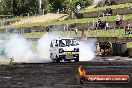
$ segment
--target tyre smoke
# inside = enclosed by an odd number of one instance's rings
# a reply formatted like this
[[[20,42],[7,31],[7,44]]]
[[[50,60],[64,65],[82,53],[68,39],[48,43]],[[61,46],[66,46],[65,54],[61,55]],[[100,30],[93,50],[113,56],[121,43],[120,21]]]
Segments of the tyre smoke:
[[[10,41],[7,41],[5,49],[6,55],[8,58],[14,58],[16,62],[26,62],[28,58],[31,58],[33,54],[33,52],[31,50],[30,43],[25,39],[21,37],[19,37],[15,35],[14,36],[10,36],[12,37],[8,40]]]
[[[14,57],[12,58],[16,61],[14,62],[18,62],[35,63],[44,63],[51,62],[49,50],[50,48],[50,43],[52,39],[56,39],[60,37],[57,33],[53,32],[55,33],[50,32],[45,34],[37,41],[37,42],[36,46],[33,46],[32,43],[33,42],[28,41],[25,39],[21,37],[15,36],[13,36],[7,41],[5,49],[6,55],[9,58]],[[80,57],[80,61],[88,61],[92,60],[95,56],[95,49],[96,51],[95,45],[96,41],[94,40],[89,40],[87,41],[89,42],[85,43],[81,41],[79,41]],[[35,47],[35,49],[33,52],[32,46]]]
[[[95,43],[96,45],[96,40],[92,39],[89,39],[87,42],[79,41],[79,47],[80,51],[79,52],[80,56],[79,57],[79,61],[90,61],[94,59],[96,55],[95,51],[96,53],[96,47]]]
[[[32,42],[28,41],[22,37],[19,37],[15,35],[16,36],[13,36],[7,41],[5,49],[6,53],[6,55],[8,58],[12,58],[12,56],[16,63],[17,62],[21,62],[34,63],[38,63],[51,62],[51,59],[49,57],[50,41],[55,38],[57,38],[57,36],[53,34],[49,33],[46,33],[42,38],[37,41],[37,45],[35,46],[32,45]],[[33,52],[32,46],[37,48],[35,50],[34,52]]]
[[[49,50],[50,50],[50,44],[52,39],[56,39],[60,37],[56,35],[58,34],[54,33],[50,32],[52,33],[46,33],[46,34],[42,36],[43,37],[38,40],[36,48],[37,48],[36,51],[36,56],[34,57],[41,59],[39,60],[43,60],[40,62],[51,62]],[[37,60],[33,61],[36,62],[36,61]]]

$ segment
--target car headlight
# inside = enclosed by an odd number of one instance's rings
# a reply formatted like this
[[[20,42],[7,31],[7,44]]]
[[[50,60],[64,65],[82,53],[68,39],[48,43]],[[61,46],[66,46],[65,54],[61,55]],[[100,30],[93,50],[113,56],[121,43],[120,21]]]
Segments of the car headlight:
[[[75,53],[76,52],[79,52],[79,48],[74,48]]]
[[[64,51],[61,47],[59,50],[59,53],[65,52]]]

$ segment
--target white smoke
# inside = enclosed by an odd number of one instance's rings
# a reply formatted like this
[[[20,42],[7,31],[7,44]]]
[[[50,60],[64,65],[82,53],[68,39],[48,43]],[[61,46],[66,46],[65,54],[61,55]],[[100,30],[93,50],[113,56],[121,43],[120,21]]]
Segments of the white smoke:
[[[13,56],[13,60],[14,58],[16,62],[21,62],[34,63],[38,63],[51,62],[51,58],[50,60],[49,55],[50,44],[51,40],[55,38],[58,38],[58,36],[55,36],[53,33],[49,34],[51,33],[46,33],[42,38],[38,40],[35,52],[34,51],[33,53],[32,46],[31,42],[30,42],[25,39],[21,37],[16,36],[12,36],[9,40],[6,45],[5,52],[6,50],[6,54],[8,58],[12,58]]]
[[[36,49],[33,53],[32,46],[31,42],[27,41],[27,40],[21,37],[16,36],[12,36],[9,41],[8,41],[6,45],[6,49],[5,49],[7,57],[9,58],[13,57],[15,60],[15,62],[23,62],[32,63],[30,62],[34,63],[38,63],[51,62],[49,50],[50,48],[50,43],[52,39],[56,39],[60,37],[57,33],[51,33],[53,32],[49,33],[46,33],[42,38],[38,40],[37,45],[33,47],[36,47]],[[80,61],[88,61],[92,60],[95,56],[95,48],[96,50],[95,45],[96,41],[90,40],[86,43],[82,42],[79,42],[80,54]]]
[[[37,59],[40,59],[39,63],[41,61],[41,62],[51,62],[51,59],[50,59],[50,53],[49,53],[49,50],[50,50],[50,44],[52,39],[56,39],[56,38],[59,38],[60,37],[51,32],[51,33],[46,33],[45,35],[42,36],[42,38],[40,40],[38,40],[36,48],[38,49],[36,50],[36,55],[33,58],[35,57],[35,58],[38,58],[34,60],[34,62],[37,62]],[[32,61],[33,61],[33,60]]]
[[[96,40],[88,40],[88,42],[82,42],[84,41],[80,42],[79,41],[79,45],[80,53],[79,51],[80,56],[79,57],[79,61],[90,61],[94,59],[96,55],[95,51],[96,53],[96,47],[95,43],[96,45]]]
[[[30,43],[26,41],[26,39],[20,37],[13,35],[15,36],[12,36],[9,40],[6,45],[5,50],[7,57],[12,58],[12,57],[16,59],[14,60],[17,62],[23,62],[27,61],[27,59],[31,57],[33,54],[31,50]]]

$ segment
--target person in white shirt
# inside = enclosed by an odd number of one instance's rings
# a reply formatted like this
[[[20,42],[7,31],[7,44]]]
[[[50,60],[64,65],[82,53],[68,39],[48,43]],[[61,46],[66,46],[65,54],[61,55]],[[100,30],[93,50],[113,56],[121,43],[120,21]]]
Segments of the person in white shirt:
[[[119,27],[120,25],[120,15],[117,14],[116,17],[116,26]]]
[[[107,30],[109,26],[107,21],[105,24],[105,30]]]

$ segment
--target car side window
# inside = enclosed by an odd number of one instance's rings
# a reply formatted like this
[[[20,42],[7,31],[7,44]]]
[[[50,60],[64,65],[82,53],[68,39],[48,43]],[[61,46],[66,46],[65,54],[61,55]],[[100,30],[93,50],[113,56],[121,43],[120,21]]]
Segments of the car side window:
[[[58,46],[58,40],[56,40],[55,45],[57,48]]]
[[[51,41],[50,47],[53,47],[53,45]]]

